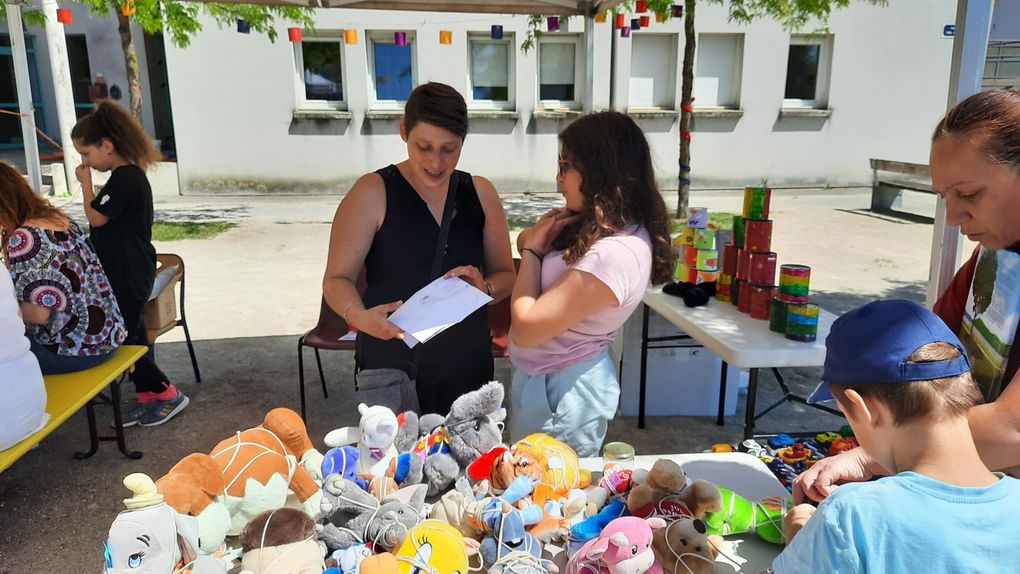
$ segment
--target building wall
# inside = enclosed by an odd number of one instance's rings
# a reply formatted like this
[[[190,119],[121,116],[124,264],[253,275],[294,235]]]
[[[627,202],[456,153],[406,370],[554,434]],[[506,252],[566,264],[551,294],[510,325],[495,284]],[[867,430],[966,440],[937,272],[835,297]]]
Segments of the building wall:
[[[350,120],[297,120],[294,114],[299,102],[294,44],[288,42],[285,23],[275,44],[258,34],[244,35],[209,22],[187,49],[166,46],[182,193],[336,193],[347,189],[361,174],[406,157],[396,119],[366,119],[371,104],[366,30],[408,30],[416,33],[417,83],[440,80],[468,94],[468,32],[487,33],[491,24],[502,24],[515,43],[515,119],[475,117],[459,167],[491,178],[502,191],[553,190],[558,145],[555,134],[570,120],[537,117],[537,56],[520,50],[526,29],[526,18],[494,15],[413,13],[326,9],[316,11],[318,34],[336,36],[344,59],[344,88]],[[833,37],[827,118],[781,117],[790,35],[774,22],[764,20],[745,27],[727,23],[724,9],[713,4],[698,6],[698,33],[743,33],[742,66],[738,75],[740,117],[696,117],[693,138],[693,184],[697,187],[741,185],[767,179],[774,185],[862,184],[870,181],[868,157],[926,162],[929,132],[945,109],[952,41],[941,36],[942,26],[955,20],[953,0],[903,0],[882,8],[858,6],[834,15],[829,26]],[[632,40],[621,39],[608,22],[595,26],[595,108],[629,109]],[[661,118],[632,110],[649,135],[663,187],[676,187],[679,132],[676,116]],[[674,47],[674,102],[678,101],[683,44],[682,21],[670,21],[633,34],[669,34]],[[359,32],[358,44],[345,44],[339,39],[349,27]],[[453,30],[453,45],[439,44],[439,29]],[[565,33],[582,33],[583,21],[572,18]]]
[[[85,34],[88,51],[90,71],[94,80],[97,73],[103,74],[108,87],[119,86],[123,95],[118,102],[129,108],[129,99],[126,67],[116,18],[112,15],[101,17],[90,14],[86,6],[72,3],[67,5],[73,11],[73,23],[69,26],[64,26],[65,34],[72,35]],[[59,129],[51,71],[49,52],[44,27],[29,26],[25,36],[34,37],[38,75],[45,117],[44,131],[59,143]],[[142,33],[138,26],[134,24],[132,32],[135,46],[141,66],[140,80],[143,94],[143,127],[152,134],[152,112],[149,95],[149,84],[147,70],[145,66],[145,50]],[[7,24],[5,20],[0,26],[3,33],[7,33]]]

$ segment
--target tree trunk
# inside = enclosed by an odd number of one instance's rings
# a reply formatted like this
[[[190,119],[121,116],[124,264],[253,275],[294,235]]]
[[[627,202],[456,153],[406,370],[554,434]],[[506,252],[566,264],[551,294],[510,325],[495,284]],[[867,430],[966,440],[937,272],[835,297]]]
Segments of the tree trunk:
[[[119,4],[114,3],[111,9],[115,11],[118,19],[118,25],[122,47],[124,53],[131,113],[140,124],[142,123],[142,93],[140,85],[140,71],[137,53],[134,46],[131,33],[130,18],[122,13]]]
[[[695,20],[695,10],[696,0],[685,0],[684,28],[685,34],[685,44],[684,57],[682,65],[682,80],[680,114],[679,167],[678,194],[676,213],[676,217],[685,217],[688,204],[690,188],[691,158],[690,148],[691,138],[693,71],[696,47]]]

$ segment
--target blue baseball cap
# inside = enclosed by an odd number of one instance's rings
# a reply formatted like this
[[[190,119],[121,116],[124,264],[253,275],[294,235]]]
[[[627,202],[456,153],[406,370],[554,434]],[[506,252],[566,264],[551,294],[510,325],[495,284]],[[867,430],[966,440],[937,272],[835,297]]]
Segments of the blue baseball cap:
[[[887,300],[872,302],[842,315],[834,322],[826,339],[826,355],[822,381],[807,400],[809,404],[834,400],[828,384],[864,384],[895,383],[951,377],[968,372],[971,368],[965,349],[958,338],[939,317],[921,305],[905,300]],[[908,363],[907,358],[925,344],[943,342],[958,348],[960,356],[947,360],[917,363]]]

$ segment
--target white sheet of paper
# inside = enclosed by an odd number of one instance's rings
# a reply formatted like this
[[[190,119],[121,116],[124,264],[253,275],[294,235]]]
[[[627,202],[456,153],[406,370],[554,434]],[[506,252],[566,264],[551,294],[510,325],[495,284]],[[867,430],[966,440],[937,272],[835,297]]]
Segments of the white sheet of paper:
[[[492,301],[491,297],[459,278],[446,278],[440,277],[414,294],[389,316],[389,321],[404,330],[404,341],[411,349],[420,342],[424,342],[446,329],[458,323],[476,310]]]

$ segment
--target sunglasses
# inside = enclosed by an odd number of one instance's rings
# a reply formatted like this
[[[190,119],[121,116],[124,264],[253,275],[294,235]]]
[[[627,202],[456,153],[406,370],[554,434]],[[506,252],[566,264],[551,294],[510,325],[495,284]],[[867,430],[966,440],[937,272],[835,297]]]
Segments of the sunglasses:
[[[566,173],[572,166],[571,162],[567,160],[559,159],[557,163],[558,165],[558,173],[560,177],[564,177]]]

